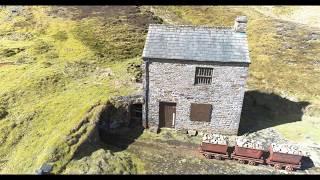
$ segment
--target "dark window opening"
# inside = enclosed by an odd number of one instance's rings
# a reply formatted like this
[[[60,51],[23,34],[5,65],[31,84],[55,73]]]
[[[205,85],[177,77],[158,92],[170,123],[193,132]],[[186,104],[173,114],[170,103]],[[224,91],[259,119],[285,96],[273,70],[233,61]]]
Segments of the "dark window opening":
[[[191,110],[190,115],[191,121],[195,121],[210,122],[211,118],[212,105],[210,104],[196,104],[192,103],[191,106]]]
[[[132,104],[130,107],[130,121],[129,126],[133,127],[134,126],[141,126],[142,124],[142,104]]]
[[[196,86],[198,84],[211,84],[212,80],[212,78],[213,68],[206,68],[196,67],[195,82]]]

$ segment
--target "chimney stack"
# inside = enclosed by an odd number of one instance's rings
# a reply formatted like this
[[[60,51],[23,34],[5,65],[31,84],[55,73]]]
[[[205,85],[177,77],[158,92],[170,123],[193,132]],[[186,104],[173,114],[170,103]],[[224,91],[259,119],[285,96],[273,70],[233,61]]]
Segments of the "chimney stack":
[[[235,20],[234,28],[235,32],[238,32],[245,33],[247,28],[247,17],[245,16],[237,16],[237,18]]]

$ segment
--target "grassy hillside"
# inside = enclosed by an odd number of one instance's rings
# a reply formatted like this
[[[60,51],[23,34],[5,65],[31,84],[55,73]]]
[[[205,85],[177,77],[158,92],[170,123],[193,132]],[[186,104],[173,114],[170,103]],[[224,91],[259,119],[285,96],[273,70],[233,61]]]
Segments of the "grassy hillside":
[[[97,7],[88,8],[74,7],[25,7],[17,10],[12,7],[0,9],[0,107],[0,173],[34,173],[44,162],[54,162],[56,171],[71,159],[75,150],[85,138],[92,128],[91,126],[80,128],[78,132],[70,132],[80,124],[90,108],[96,104],[105,102],[111,97],[117,95],[125,95],[135,92],[135,85],[132,79],[133,75],[127,72],[126,68],[131,63],[139,63],[145,38],[147,23],[155,21],[150,13],[141,11],[135,7],[113,7],[114,12],[108,11],[108,7],[101,8]],[[66,138],[72,136],[78,137],[77,141],[69,144]],[[94,14],[94,12],[106,12],[110,14]]]
[[[320,6],[258,6],[253,8],[267,16],[271,16],[273,18],[283,19],[297,23],[303,24],[319,28],[320,26],[320,15],[319,17]]]
[[[320,86],[318,82],[320,75],[319,49],[320,45],[319,29],[314,28],[278,19],[274,19],[256,11],[255,7],[207,7],[169,6],[153,7],[118,6],[108,7],[12,7],[0,8],[0,148],[0,173],[33,173],[45,162],[54,163],[54,172],[61,172],[62,168],[72,159],[76,150],[87,137],[94,127],[99,109],[92,108],[105,102],[110,98],[117,95],[126,95],[135,93],[137,88],[133,78],[134,74],[127,73],[127,67],[132,63],[141,63],[140,57],[142,53],[148,23],[162,23],[179,24],[198,24],[212,26],[232,26],[236,15],[247,15],[249,19],[248,30],[248,37],[251,61],[248,83],[248,89],[254,89],[263,92],[272,92],[295,101],[307,101],[312,103],[311,110],[302,121],[276,126],[286,137],[299,141],[304,140],[305,136],[310,136],[312,141],[320,142],[319,126]],[[121,172],[128,171],[124,160],[129,156],[124,153],[109,160],[105,159],[101,163],[116,164],[115,172]],[[76,169],[81,162],[89,163],[95,161],[99,155],[108,157],[105,152],[100,151],[93,154],[92,159],[83,159],[71,162],[70,166]],[[113,171],[111,166],[106,171]],[[137,172],[139,169],[133,169],[133,173]],[[96,168],[91,172],[98,172]],[[110,161],[120,161],[115,163]]]

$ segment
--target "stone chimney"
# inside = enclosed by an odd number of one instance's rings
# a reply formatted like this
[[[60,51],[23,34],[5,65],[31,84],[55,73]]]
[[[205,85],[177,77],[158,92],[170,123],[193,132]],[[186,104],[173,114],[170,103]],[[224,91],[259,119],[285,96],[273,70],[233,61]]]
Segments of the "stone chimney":
[[[235,20],[234,28],[235,32],[238,32],[245,33],[247,28],[247,17],[245,16],[237,16],[237,18]]]

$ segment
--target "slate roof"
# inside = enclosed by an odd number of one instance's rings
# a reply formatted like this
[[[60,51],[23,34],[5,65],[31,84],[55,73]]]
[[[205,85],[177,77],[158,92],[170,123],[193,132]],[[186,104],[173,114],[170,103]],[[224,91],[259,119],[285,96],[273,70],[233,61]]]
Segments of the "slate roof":
[[[204,61],[233,62],[241,62],[250,63],[248,48],[247,37],[246,33],[235,32],[232,27],[204,27],[198,26],[172,25],[150,24],[143,52],[143,58],[172,59]]]

